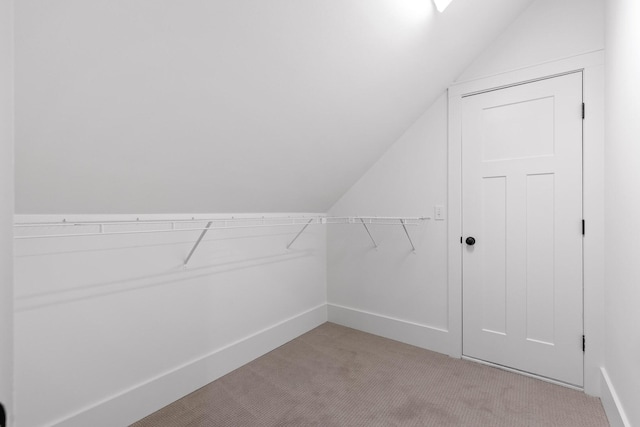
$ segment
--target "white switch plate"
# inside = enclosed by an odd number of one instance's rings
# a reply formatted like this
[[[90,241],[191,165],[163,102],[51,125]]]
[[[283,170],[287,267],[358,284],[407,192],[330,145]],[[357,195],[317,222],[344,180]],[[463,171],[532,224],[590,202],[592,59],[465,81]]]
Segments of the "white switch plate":
[[[434,210],[434,214],[435,220],[444,220],[445,218],[445,207],[442,205],[436,205]]]

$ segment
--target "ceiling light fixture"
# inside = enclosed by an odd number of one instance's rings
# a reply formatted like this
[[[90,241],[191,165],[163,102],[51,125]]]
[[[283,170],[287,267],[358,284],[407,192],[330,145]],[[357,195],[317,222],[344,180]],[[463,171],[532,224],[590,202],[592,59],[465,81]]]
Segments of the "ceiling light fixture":
[[[440,13],[444,12],[444,11],[449,5],[452,1],[453,0],[433,0],[437,9]]]

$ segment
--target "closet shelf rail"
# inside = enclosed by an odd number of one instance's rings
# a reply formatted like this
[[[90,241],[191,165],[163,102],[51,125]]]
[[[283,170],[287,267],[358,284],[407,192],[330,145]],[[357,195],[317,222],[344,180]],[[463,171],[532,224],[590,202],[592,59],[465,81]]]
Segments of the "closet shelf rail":
[[[66,237],[139,234],[200,231],[211,229],[231,229],[288,226],[300,224],[304,224],[310,219],[321,224],[321,217],[302,217],[229,217],[178,219],[148,219],[126,220],[96,221],[68,221],[64,220],[59,222],[24,222],[14,224],[14,239],[21,239],[62,238]]]
[[[370,225],[383,225],[402,226],[414,252],[415,247],[406,226],[416,226],[432,218],[426,217],[398,217],[352,216],[339,217],[323,216],[288,216],[284,217],[268,216],[223,217],[179,219],[150,219],[95,221],[66,221],[20,222],[14,223],[14,239],[19,240],[89,236],[141,234],[182,232],[193,232],[200,231],[199,236],[184,262],[185,267],[208,232],[217,229],[231,229],[273,227],[298,226],[303,227],[287,246],[288,250],[310,225],[335,224],[360,224],[364,227],[374,246],[378,247],[369,228]]]

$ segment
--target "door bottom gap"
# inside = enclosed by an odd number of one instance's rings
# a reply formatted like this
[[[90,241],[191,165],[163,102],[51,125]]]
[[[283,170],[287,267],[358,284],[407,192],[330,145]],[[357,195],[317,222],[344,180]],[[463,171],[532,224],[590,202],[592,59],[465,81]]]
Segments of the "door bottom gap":
[[[461,359],[464,360],[477,363],[509,372],[525,376],[531,378],[561,386],[571,389],[584,392],[584,388],[583,387],[539,375],[498,364],[494,363],[468,356],[462,354]]]

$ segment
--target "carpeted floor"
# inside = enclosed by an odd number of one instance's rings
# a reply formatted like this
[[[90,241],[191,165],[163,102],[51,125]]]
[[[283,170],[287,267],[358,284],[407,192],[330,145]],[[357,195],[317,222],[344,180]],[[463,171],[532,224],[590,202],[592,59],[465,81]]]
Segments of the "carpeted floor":
[[[609,425],[599,400],[574,390],[471,362],[460,360],[330,323],[321,326],[137,422],[132,427],[261,426],[427,426],[512,427],[525,426],[600,427]]]

